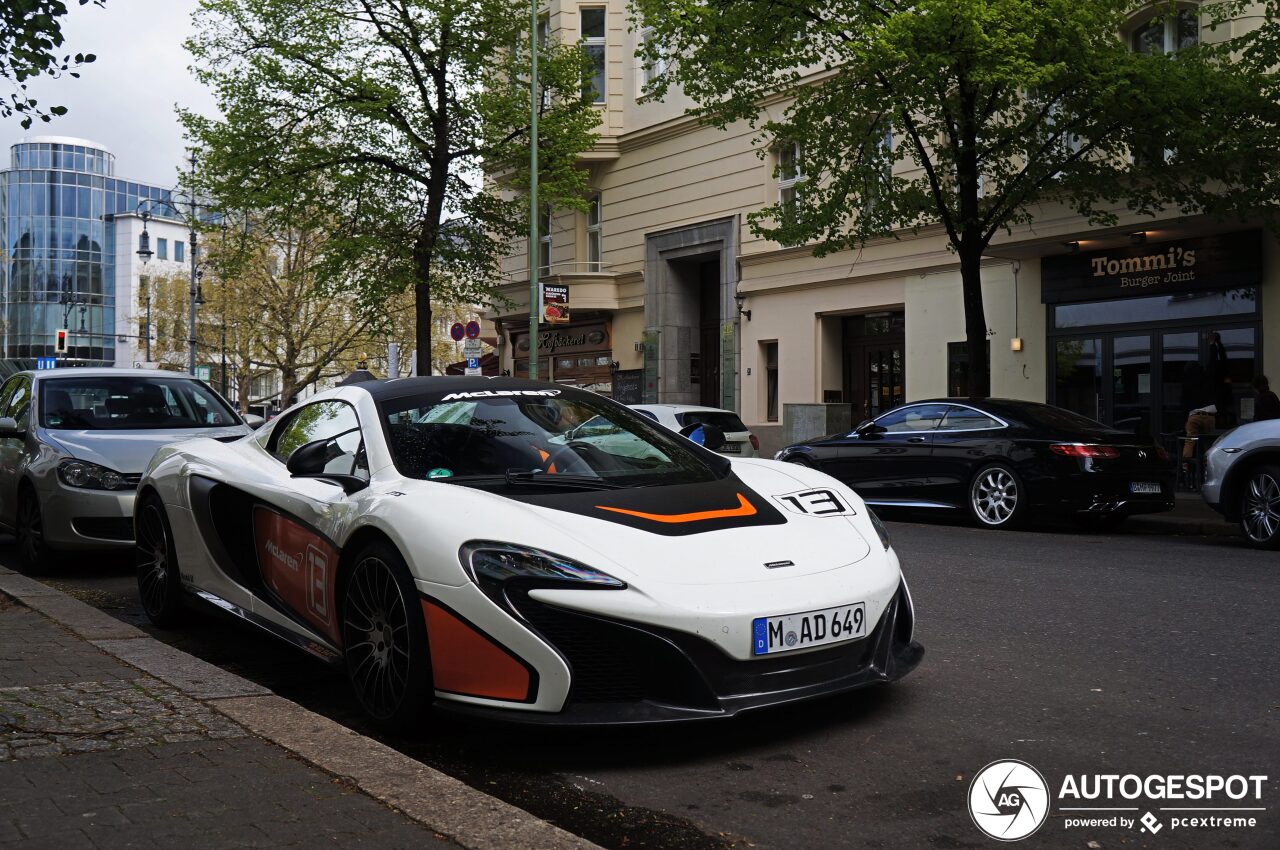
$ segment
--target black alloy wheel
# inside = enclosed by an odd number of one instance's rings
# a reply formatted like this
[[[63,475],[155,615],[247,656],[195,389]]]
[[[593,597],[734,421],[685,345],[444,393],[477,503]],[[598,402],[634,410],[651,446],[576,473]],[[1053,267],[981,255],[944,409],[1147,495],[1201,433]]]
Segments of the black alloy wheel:
[[[973,517],[982,527],[1002,529],[1016,526],[1025,517],[1027,497],[1025,488],[1016,473],[1006,465],[998,463],[986,466],[979,470],[970,483],[968,506]]]
[[[20,487],[16,521],[15,536],[20,556],[22,572],[28,575],[45,575],[55,570],[58,564],[56,552],[49,546],[44,537],[43,519],[39,500],[33,488],[28,483]]]
[[[1280,467],[1267,465],[1251,470],[1242,494],[1240,516],[1241,528],[1250,545],[1262,549],[1280,549]]]
[[[343,617],[342,634],[347,674],[360,705],[370,719],[388,731],[405,732],[420,719],[434,693],[425,622],[417,593],[403,559],[393,547],[384,543],[374,543],[364,548],[357,556],[346,582],[342,605]]]
[[[144,496],[135,514],[135,561],[139,594],[144,612],[152,623],[161,628],[172,628],[182,623],[184,607],[183,592],[172,533],[163,504],[153,493]]]

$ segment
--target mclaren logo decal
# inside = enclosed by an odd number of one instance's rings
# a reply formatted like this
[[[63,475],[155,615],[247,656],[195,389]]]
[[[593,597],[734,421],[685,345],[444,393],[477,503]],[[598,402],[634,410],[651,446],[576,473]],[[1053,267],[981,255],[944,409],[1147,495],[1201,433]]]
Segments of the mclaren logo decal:
[[[562,392],[557,389],[547,389],[545,390],[486,390],[450,393],[443,396],[441,402],[464,399],[507,397],[552,397],[557,396]]]
[[[733,508],[674,514],[658,514],[600,505],[594,506],[598,509],[668,524],[687,523],[728,518],[754,516],[758,511],[742,493],[737,493],[738,506]]]

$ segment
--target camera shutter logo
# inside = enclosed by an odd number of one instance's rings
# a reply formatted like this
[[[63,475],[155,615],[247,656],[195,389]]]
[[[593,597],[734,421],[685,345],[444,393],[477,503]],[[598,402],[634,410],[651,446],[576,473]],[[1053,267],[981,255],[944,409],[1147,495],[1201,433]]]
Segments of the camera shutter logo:
[[[1047,784],[1040,772],[1027,763],[1016,760],[1000,760],[987,765],[974,776],[969,791],[968,803],[971,816],[978,829],[991,838],[1002,841],[1016,841],[1032,835],[1045,821],[1049,812],[1050,797]]]

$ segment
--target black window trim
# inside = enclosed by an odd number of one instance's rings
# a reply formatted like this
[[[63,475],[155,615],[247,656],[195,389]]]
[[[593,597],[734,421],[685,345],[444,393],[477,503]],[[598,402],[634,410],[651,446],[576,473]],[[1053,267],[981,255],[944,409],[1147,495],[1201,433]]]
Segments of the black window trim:
[[[334,398],[325,398],[299,405],[297,409],[289,413],[287,417],[281,417],[271,430],[270,435],[263,448],[270,457],[282,465],[287,465],[287,459],[280,458],[276,452],[279,439],[295,418],[304,410],[315,404],[334,403],[345,404],[350,408],[356,420],[357,426],[355,430],[359,430],[361,435],[361,446],[367,446],[366,435],[356,405],[344,399]],[[349,433],[352,428],[333,437]]]
[[[993,427],[958,429],[934,429],[940,433],[970,433],[1001,430],[1009,427],[1008,423],[1000,417],[990,412],[966,404],[946,402],[947,406],[951,408],[959,408],[973,411],[1000,424]],[[950,416],[950,411],[946,414]]]

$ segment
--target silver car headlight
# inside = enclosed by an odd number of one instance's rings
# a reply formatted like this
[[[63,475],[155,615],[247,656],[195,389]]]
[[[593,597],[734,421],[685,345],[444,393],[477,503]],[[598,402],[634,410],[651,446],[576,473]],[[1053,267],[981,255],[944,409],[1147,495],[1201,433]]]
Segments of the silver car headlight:
[[[59,479],[66,485],[77,489],[118,490],[132,489],[133,485],[119,472],[96,464],[75,460],[64,460],[57,469]]]
[[[562,585],[601,589],[625,589],[626,583],[598,570],[561,556],[535,549],[494,542],[477,541],[464,544],[459,553],[462,564],[476,585],[492,588],[513,580],[527,580],[530,584],[547,585]]]

